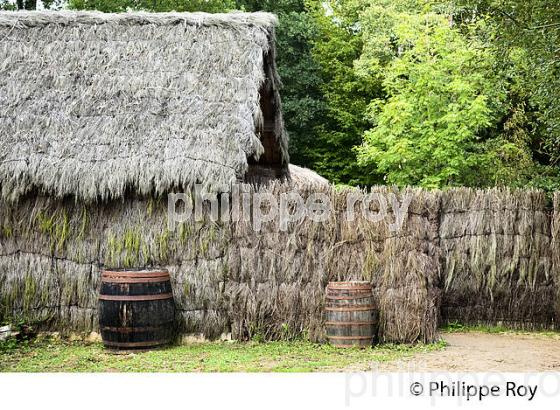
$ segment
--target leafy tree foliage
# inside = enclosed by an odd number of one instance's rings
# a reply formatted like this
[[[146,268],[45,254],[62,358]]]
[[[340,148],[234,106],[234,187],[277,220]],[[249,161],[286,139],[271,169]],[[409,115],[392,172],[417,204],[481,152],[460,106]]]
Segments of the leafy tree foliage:
[[[487,46],[492,49],[498,59],[497,67],[511,82],[513,113],[505,128],[505,132],[523,135],[530,147],[537,165],[528,184],[547,189],[560,189],[560,100],[558,92],[560,88],[560,8],[557,3],[546,0],[459,0],[455,5],[455,13],[459,24],[465,25],[474,19],[484,19],[492,29],[494,35],[487,38]]]
[[[534,122],[538,111],[527,97],[533,87],[524,79],[531,69],[524,56],[526,51],[518,47],[508,51],[508,60],[499,57],[499,34],[494,23],[481,14],[449,2],[430,0],[333,0],[325,3],[328,11],[321,18],[330,21],[330,33],[343,30],[347,37],[334,50],[344,50],[344,44],[356,43],[354,58],[342,64],[346,71],[338,83],[335,76],[325,79],[325,96],[329,108],[342,107],[327,135],[334,137],[336,127],[343,132],[340,141],[352,135],[341,120],[352,105],[343,99],[350,88],[354,103],[366,99],[367,103],[355,111],[365,116],[350,118],[350,124],[368,128],[363,135],[365,141],[357,148],[358,162],[371,176],[382,174],[385,182],[403,185],[419,185],[427,187],[443,187],[453,185],[486,186],[496,185],[553,187],[557,180],[557,169],[543,161]],[[333,43],[332,38],[319,38],[315,55],[325,67],[336,67],[323,50]],[[368,88],[369,93],[361,94],[352,89],[356,81],[360,84],[381,85],[383,91],[375,93],[375,86]],[[327,68],[327,72],[334,73],[337,69]],[[338,151],[337,147],[327,155]]]
[[[315,19],[319,31],[314,43],[313,53],[321,69],[321,81],[320,86],[324,96],[326,109],[314,129],[315,144],[309,144],[309,154],[311,166],[324,176],[336,183],[366,186],[381,182],[379,173],[373,167],[359,167],[354,146],[361,143],[363,134],[371,125],[366,113],[368,105],[372,99],[382,95],[381,82],[354,69],[354,62],[360,57],[363,47],[362,35],[356,24],[362,5],[356,1],[344,2],[333,1],[331,2],[309,2],[308,6]]]
[[[74,9],[83,10],[96,10],[106,12],[123,12],[129,10],[147,10],[156,12],[175,11],[181,12],[190,11],[220,12],[235,8],[235,0],[69,0],[69,7]]]
[[[496,163],[500,157],[498,150],[517,150],[515,146],[484,139],[481,134],[499,120],[505,95],[501,87],[495,87],[500,81],[493,72],[493,56],[485,50],[484,44],[473,39],[469,40],[451,25],[448,16],[431,11],[426,12],[402,11],[388,3],[380,3],[369,8],[362,15],[364,37],[366,46],[358,65],[359,69],[375,77],[383,77],[383,84],[386,94],[384,98],[373,100],[368,109],[375,127],[366,132],[364,143],[358,150],[360,163],[374,166],[386,175],[387,182],[399,185],[418,185],[432,188],[452,185],[493,184]],[[523,151],[511,155],[523,157]]]
[[[0,11],[3,10],[8,10],[10,11],[17,10],[17,6],[16,3],[13,2],[8,0],[0,0]]]

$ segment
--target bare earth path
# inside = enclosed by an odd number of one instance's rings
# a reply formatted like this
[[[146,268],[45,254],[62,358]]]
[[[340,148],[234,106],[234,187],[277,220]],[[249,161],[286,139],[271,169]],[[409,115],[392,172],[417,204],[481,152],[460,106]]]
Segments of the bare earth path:
[[[493,334],[472,332],[464,333],[445,333],[441,336],[447,341],[448,345],[444,350],[416,355],[398,362],[381,363],[375,366],[377,370],[391,372],[435,372],[439,371],[460,372],[555,372],[560,371],[560,337],[535,334]]]

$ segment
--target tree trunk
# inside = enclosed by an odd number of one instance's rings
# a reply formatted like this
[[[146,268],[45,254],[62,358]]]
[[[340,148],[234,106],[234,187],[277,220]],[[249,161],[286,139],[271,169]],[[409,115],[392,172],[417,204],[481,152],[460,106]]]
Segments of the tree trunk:
[[[36,10],[37,4],[37,0],[17,0],[17,9],[20,10]]]

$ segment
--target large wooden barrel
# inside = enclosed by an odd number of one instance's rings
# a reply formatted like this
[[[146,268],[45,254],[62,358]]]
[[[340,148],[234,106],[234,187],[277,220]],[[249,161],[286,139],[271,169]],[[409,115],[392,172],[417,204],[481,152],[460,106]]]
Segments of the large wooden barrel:
[[[378,312],[374,304],[371,284],[367,282],[330,282],[327,287],[325,308],[326,314],[326,330],[327,338],[332,345],[343,347],[359,346],[364,347],[372,346],[378,325]]]
[[[165,270],[104,270],[102,274],[102,281],[99,299],[99,322],[102,339],[106,347],[117,349],[143,349],[157,347],[170,342],[173,336],[175,309],[169,273]]]

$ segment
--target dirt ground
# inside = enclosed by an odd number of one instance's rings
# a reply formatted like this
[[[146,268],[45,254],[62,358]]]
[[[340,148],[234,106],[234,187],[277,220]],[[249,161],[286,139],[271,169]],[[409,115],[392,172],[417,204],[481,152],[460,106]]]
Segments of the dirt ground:
[[[401,361],[375,364],[376,370],[391,372],[435,372],[439,371],[462,372],[560,372],[560,337],[536,334],[493,334],[472,332],[464,333],[445,333],[441,336],[449,344],[444,350],[426,353],[420,353]]]

